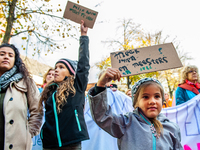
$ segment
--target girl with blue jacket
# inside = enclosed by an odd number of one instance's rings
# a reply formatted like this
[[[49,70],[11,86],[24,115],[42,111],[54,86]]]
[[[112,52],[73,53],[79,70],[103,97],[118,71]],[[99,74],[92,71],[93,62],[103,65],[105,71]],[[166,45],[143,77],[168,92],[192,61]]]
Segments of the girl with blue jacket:
[[[89,40],[87,34],[88,28],[84,26],[84,22],[82,20],[81,27],[81,32],[79,54],[79,58],[78,62],[67,59],[61,59],[57,62],[55,66],[55,70],[54,81],[48,84],[45,88],[42,94],[40,101],[39,107],[41,114],[43,107],[42,105],[44,101],[46,111],[45,112],[45,122],[41,130],[41,137],[43,145],[44,150],[52,149],[55,150],[59,149],[66,150],[81,150],[81,141],[89,139],[88,133],[85,122],[83,114],[84,105],[85,101],[85,91],[87,86],[89,71],[89,53],[88,46]]]
[[[151,150],[183,150],[181,143],[181,139],[180,130],[177,124],[169,121],[164,115],[160,113],[162,108],[162,104],[164,99],[164,91],[159,81],[155,79],[151,78],[145,78],[138,81],[132,88],[132,97],[134,109],[133,112],[130,112],[124,115],[121,114],[117,115],[113,113],[111,107],[107,103],[107,94],[105,86],[106,83],[112,80],[120,80],[121,74],[119,70],[114,68],[108,68],[98,81],[95,87],[89,90],[89,100],[91,113],[95,122],[104,130],[114,137],[118,138],[118,146],[119,150],[142,150],[146,149]]]

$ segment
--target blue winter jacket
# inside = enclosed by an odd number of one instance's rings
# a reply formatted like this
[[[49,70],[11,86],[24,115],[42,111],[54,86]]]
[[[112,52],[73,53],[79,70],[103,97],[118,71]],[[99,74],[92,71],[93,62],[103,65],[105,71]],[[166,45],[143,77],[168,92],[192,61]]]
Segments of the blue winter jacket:
[[[192,87],[186,83],[179,85],[179,87],[177,87],[175,94],[176,101],[176,105],[179,105],[186,102],[194,97],[200,93],[200,89],[198,90],[197,88],[193,87]]]

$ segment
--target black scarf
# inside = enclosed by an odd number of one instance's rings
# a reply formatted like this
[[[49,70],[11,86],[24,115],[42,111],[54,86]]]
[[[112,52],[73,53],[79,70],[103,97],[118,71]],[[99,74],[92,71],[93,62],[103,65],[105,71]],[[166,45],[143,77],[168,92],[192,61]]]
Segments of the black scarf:
[[[4,91],[12,81],[14,81],[18,82],[22,79],[23,75],[20,73],[15,73],[17,72],[17,68],[14,64],[13,68],[3,74],[0,78],[0,93],[3,89]]]

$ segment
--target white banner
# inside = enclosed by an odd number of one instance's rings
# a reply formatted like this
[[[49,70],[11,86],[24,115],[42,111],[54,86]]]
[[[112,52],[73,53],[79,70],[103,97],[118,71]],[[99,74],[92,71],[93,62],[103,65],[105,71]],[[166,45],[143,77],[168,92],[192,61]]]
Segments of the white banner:
[[[178,124],[180,128],[181,134],[181,142],[184,148],[184,150],[200,150],[200,94],[185,103],[182,104],[174,107],[171,107],[163,109],[162,112],[169,120],[174,122]]]

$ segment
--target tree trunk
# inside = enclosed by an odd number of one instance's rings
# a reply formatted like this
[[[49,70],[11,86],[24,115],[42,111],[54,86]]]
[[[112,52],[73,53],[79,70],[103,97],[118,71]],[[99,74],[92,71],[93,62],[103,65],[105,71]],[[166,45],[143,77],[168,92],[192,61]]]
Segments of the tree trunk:
[[[18,0],[13,0],[9,5],[9,13],[7,19],[6,17],[7,23],[7,25],[4,37],[3,39],[3,43],[8,43],[11,36],[12,26],[13,28],[13,23],[15,19],[15,18],[14,14],[17,1]]]
[[[128,90],[130,87],[130,85],[129,76],[127,76],[127,84]]]

